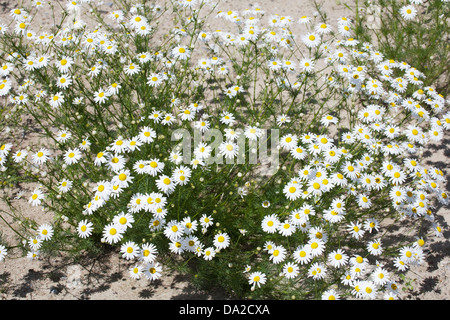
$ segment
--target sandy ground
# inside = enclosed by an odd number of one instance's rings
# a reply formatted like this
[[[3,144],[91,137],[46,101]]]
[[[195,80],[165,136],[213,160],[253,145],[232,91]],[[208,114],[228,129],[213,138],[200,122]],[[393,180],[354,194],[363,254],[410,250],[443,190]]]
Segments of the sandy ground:
[[[192,285],[187,275],[165,273],[161,280],[150,283],[146,279],[134,280],[128,276],[128,269],[130,265],[115,253],[106,253],[100,257],[76,263],[61,258],[30,261],[25,258],[7,259],[0,264],[0,299],[9,300],[76,300],[80,299],[103,300],[141,300],[145,299],[158,300],[220,299],[231,298],[219,290],[212,292],[197,291]],[[408,272],[407,277],[412,280],[414,292],[401,292],[401,299],[417,299],[440,300],[450,298],[450,260],[449,231],[444,231],[444,238],[433,240],[426,252],[426,262],[420,267]],[[311,15],[315,10],[310,1],[284,0],[286,1],[258,0],[257,4],[268,12],[291,16],[298,18],[303,15]],[[440,146],[430,145],[425,165],[441,167],[448,181],[446,189],[450,189],[449,149],[450,137],[447,137]],[[349,11],[337,0],[321,0],[322,8],[333,23],[342,15],[349,15]],[[217,9],[241,11],[250,7],[251,1],[223,0]],[[0,1],[0,22],[9,21],[9,11],[16,5],[16,1]],[[448,208],[440,208],[437,212],[438,221],[444,230],[449,230],[450,212]],[[26,214],[34,218],[44,219],[41,212],[27,207]],[[52,23],[50,14],[45,12],[41,21],[43,25]],[[2,222],[0,226],[6,237],[11,236]],[[113,4],[105,0],[105,11],[111,10]]]

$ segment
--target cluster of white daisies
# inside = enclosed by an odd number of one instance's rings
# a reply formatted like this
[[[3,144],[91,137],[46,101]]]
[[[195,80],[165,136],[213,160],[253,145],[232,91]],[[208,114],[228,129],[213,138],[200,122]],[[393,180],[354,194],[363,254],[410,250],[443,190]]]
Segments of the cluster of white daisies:
[[[423,74],[406,63],[387,59],[370,45],[351,38],[351,20],[342,16],[337,22],[337,32],[344,40],[334,39],[333,26],[306,15],[298,19],[289,16],[267,15],[256,5],[240,13],[233,10],[217,12],[216,17],[238,25],[239,32],[196,30],[195,38],[210,49],[219,46],[241,48],[266,48],[270,57],[263,66],[281,89],[291,92],[304,89],[302,80],[318,72],[321,62],[331,71],[322,81],[346,100],[361,97],[367,101],[362,107],[353,109],[355,120],[350,129],[337,135],[328,130],[341,124],[344,114],[325,108],[317,113],[322,134],[308,132],[294,126],[299,117],[288,112],[276,114],[276,126],[285,131],[279,142],[280,151],[301,165],[296,175],[281,188],[291,211],[282,216],[270,212],[261,221],[261,231],[282,240],[264,242],[264,252],[287,280],[306,275],[314,280],[327,279],[332,268],[342,270],[341,284],[356,297],[373,299],[382,291],[385,298],[396,298],[397,285],[386,267],[378,261],[386,249],[380,234],[383,213],[374,206],[381,194],[386,198],[385,208],[392,208],[403,218],[426,219],[432,223],[436,236],[442,235],[442,229],[434,221],[432,197],[447,206],[449,198],[443,188],[444,174],[439,168],[427,168],[419,163],[420,153],[429,141],[439,142],[450,125],[450,113],[445,111],[446,100],[430,86],[423,86]],[[141,149],[156,142],[158,126],[174,127],[180,123],[207,133],[216,124],[226,126],[222,135],[226,138],[218,147],[218,155],[234,160],[240,152],[238,138],[256,141],[262,137],[264,125],[248,123],[239,131],[238,110],[220,110],[216,116],[200,101],[184,102],[174,94],[169,102],[139,120],[139,133],[131,137],[118,136],[91,159],[91,137],[75,137],[69,128],[62,128],[54,136],[59,145],[76,145],[53,155],[49,148],[41,147],[28,158],[31,149],[19,149],[12,152],[13,145],[7,142],[0,147],[0,165],[4,167],[10,154],[14,164],[27,163],[40,168],[52,162],[61,160],[65,169],[85,162],[107,170],[109,176],[94,183],[85,182],[83,186],[90,188],[92,198],[83,209],[84,218],[77,223],[76,232],[80,238],[90,237],[96,228],[102,230],[102,242],[119,246],[123,259],[139,261],[130,268],[130,276],[138,280],[143,275],[152,280],[161,277],[162,267],[157,261],[158,251],[155,245],[146,241],[140,244],[127,239],[127,233],[133,228],[136,213],[145,213],[150,216],[149,231],[162,233],[168,239],[168,251],[177,254],[189,252],[209,261],[233,242],[226,232],[215,232],[212,243],[204,243],[199,239],[214,225],[211,213],[203,213],[199,219],[188,216],[176,219],[170,217],[169,198],[176,189],[188,186],[194,171],[206,169],[214,151],[212,145],[203,140],[194,145],[194,157],[184,164],[181,151],[163,150],[167,154],[142,158]],[[173,84],[176,67],[192,61],[194,47],[181,44],[181,39],[190,35],[186,30],[178,27],[171,30],[178,40],[166,51],[138,52],[125,56],[119,54],[121,44],[101,29],[91,33],[81,19],[56,34],[35,32],[29,28],[31,17],[25,9],[12,9],[11,14],[16,24],[14,32],[39,47],[64,47],[75,44],[81,50],[75,55],[53,55],[37,50],[24,57],[16,53],[9,54],[1,69],[0,96],[8,96],[10,102],[21,107],[41,103],[58,113],[69,100],[78,68],[99,85],[91,97],[95,107],[106,105],[118,95],[125,84],[118,80],[135,77],[151,63],[153,68],[145,84],[155,92]],[[148,36],[154,32],[150,22],[139,10],[142,5],[135,5],[128,13],[116,9],[107,16],[127,34],[123,37]],[[91,220],[107,203],[115,201],[144,176],[156,180],[152,191],[131,194],[126,210],[119,210],[106,225],[96,226]],[[232,71],[220,50],[211,50],[216,54],[202,57],[189,69],[200,78],[196,84],[214,77],[230,78]],[[58,72],[53,93],[41,89],[33,79],[27,79],[20,85],[18,94],[12,93],[12,81],[8,78],[15,69],[29,72],[54,66]],[[414,243],[402,247],[392,262],[399,272],[423,261],[424,236],[419,235]],[[118,60],[123,67],[123,77],[115,76],[116,81],[103,80],[112,67],[103,59],[92,59],[88,68],[78,66],[81,52],[95,57],[99,53]],[[43,242],[51,239],[55,231],[50,224],[42,224],[28,242],[31,259],[36,257]],[[353,254],[349,248],[336,248],[332,238],[360,240],[367,255]],[[245,99],[238,76],[220,92],[230,99]],[[299,38],[310,55],[298,57],[296,38],[289,29],[296,23],[309,30]],[[266,273],[245,267],[252,290],[264,284],[267,279]],[[29,203],[33,206],[45,205],[46,189],[40,185],[30,194]],[[75,182],[64,178],[57,182],[58,193],[69,193]],[[279,244],[300,233],[304,235],[304,244]],[[181,0],[177,4],[191,9],[209,2]],[[323,298],[340,298],[339,290],[331,288],[323,293]],[[67,10],[80,10],[81,5],[93,1],[67,2]],[[85,97],[77,96],[70,102],[76,105],[85,104]],[[364,214],[349,220],[348,213],[356,210]],[[7,255],[7,248],[0,245],[0,261]],[[411,96],[404,96],[410,86],[418,87]],[[414,10],[403,9],[405,17],[410,18]],[[162,7],[152,6],[152,14],[159,14]],[[263,208],[270,210],[270,201],[264,201]],[[240,187],[239,192],[244,198],[246,190]],[[8,28],[2,25],[0,31],[5,34]],[[43,2],[33,1],[37,8]],[[267,16],[267,27],[261,24]],[[376,258],[371,263],[367,257]]]

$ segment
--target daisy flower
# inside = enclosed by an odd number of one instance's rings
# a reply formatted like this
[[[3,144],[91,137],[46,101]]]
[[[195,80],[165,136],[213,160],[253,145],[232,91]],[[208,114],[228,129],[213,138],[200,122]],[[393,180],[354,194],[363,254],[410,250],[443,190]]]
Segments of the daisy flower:
[[[299,146],[296,146],[290,150],[290,154],[296,159],[298,160],[302,160],[307,156],[307,152],[303,147]]]
[[[228,159],[232,159],[236,157],[238,153],[239,149],[239,146],[235,143],[231,141],[225,141],[227,142],[222,142],[219,146],[219,153],[223,156]]]
[[[326,276],[327,272],[327,269],[324,264],[315,262],[317,263],[313,263],[308,270],[308,277],[310,277],[314,279],[314,280],[318,280],[322,279]]]
[[[29,199],[29,203],[33,206],[39,206],[44,198],[45,197],[43,192],[38,188],[36,188],[33,192],[30,198]]]
[[[363,299],[368,299],[373,300],[376,298],[377,292],[377,288],[375,283],[371,281],[361,281],[358,286],[360,290],[361,295]]]
[[[147,83],[149,85],[152,87],[157,87],[162,83],[163,79],[163,78],[160,74],[156,73],[152,73],[147,79],[148,80]]]
[[[42,245],[43,239],[42,239],[38,236],[34,237],[30,237],[28,241],[28,244],[31,249],[35,251],[39,250],[40,249]]]
[[[401,7],[399,11],[400,15],[406,20],[411,20],[415,18],[417,14],[417,9],[412,5],[408,5]]]
[[[275,214],[270,214],[272,215],[265,216],[262,221],[261,224],[263,231],[269,233],[275,233],[278,229],[279,224],[280,226],[280,222],[278,218]]]
[[[306,245],[302,246],[300,246],[294,251],[292,255],[294,260],[298,263],[302,265],[305,264],[307,264],[312,260],[313,256],[312,257],[310,246]]]
[[[201,132],[205,132],[209,130],[210,126],[210,122],[209,121],[204,119],[200,119],[200,120],[195,122],[195,128],[199,129]]]
[[[113,223],[118,226],[124,231],[128,228],[131,228],[135,220],[134,219],[133,215],[126,213],[122,211],[123,212],[121,212],[113,217]]]
[[[108,162],[107,158],[106,157],[108,154],[104,152],[98,152],[94,161],[94,165],[96,166],[100,166],[100,165]]]
[[[435,223],[434,222],[432,226],[432,230],[433,230],[436,237],[439,237],[437,238],[443,237],[443,230],[439,224]]]
[[[371,233],[372,233],[373,230],[379,231],[379,221],[377,219],[369,218],[371,219],[367,219],[364,223],[364,228]]]
[[[52,108],[56,108],[60,107],[65,100],[64,99],[64,95],[61,93],[63,92],[58,92],[50,98],[49,103]]]
[[[183,234],[184,232],[184,225],[178,221],[172,220],[167,223],[165,228],[164,231],[164,235],[172,241],[179,239]]]
[[[71,85],[72,81],[71,76],[67,74],[64,74],[59,77],[58,78],[56,82],[57,87],[61,89],[65,89],[69,87]]]
[[[107,199],[112,189],[110,181],[102,180],[98,182],[97,183],[96,187],[93,188],[93,191],[95,191],[95,197],[102,197],[103,199]]]
[[[162,119],[161,124],[170,126],[171,125],[172,125],[175,120],[175,117],[171,114],[165,114]]]
[[[178,47],[173,48],[171,52],[172,56],[173,56],[178,59],[182,60],[186,60],[190,55],[190,51],[187,47],[181,46],[176,46]]]
[[[233,114],[229,112],[225,112],[221,114],[220,122],[225,124],[231,126],[234,124],[235,120],[235,118]]]
[[[158,218],[156,217],[150,221],[149,225],[149,229],[153,231],[158,231],[162,229],[166,222],[164,218]]]
[[[216,253],[215,248],[211,247],[210,247],[203,249],[203,258],[208,261],[212,260],[214,257]]]
[[[340,300],[340,296],[338,292],[336,290],[332,289],[328,289],[322,293],[321,299],[324,300]]]
[[[143,274],[144,266],[135,264],[137,265],[133,266],[135,267],[130,267],[129,272],[130,276],[134,279],[136,279],[136,280],[141,278]]]
[[[88,150],[91,144],[91,142],[87,139],[89,138],[84,138],[80,144],[79,143],[79,147],[80,149],[85,151]]]
[[[300,60],[300,66],[306,73],[310,73],[314,71],[314,61],[311,59],[305,59],[307,58]]]
[[[156,259],[158,251],[155,245],[154,244],[144,243],[141,247],[139,251],[139,259],[140,261],[144,261],[146,263],[152,263]]]
[[[397,186],[393,186],[391,190],[389,191],[389,195],[393,202],[396,203],[398,202],[399,203],[403,202],[406,198],[406,191],[404,188]]]
[[[282,126],[283,124],[291,122],[290,117],[289,117],[285,114],[284,114],[277,116],[277,120],[276,118],[277,124],[278,126]]]
[[[353,238],[359,239],[360,238],[364,235],[365,231],[362,227],[362,224],[361,224],[357,222],[349,222],[351,223],[347,225],[347,230]]]
[[[114,172],[118,172],[118,171],[123,169],[126,161],[124,156],[117,154],[107,154],[106,157],[107,157],[105,162],[106,162],[109,168],[110,169]],[[103,160],[98,159],[98,162],[103,162]],[[97,157],[97,159],[99,155],[98,153]]]
[[[314,257],[319,256],[324,252],[325,248],[325,242],[319,239],[310,239],[307,244],[308,247],[309,245],[311,255]]]
[[[185,246],[182,238],[174,240],[172,240],[169,244],[169,250],[174,253],[176,254],[180,254],[184,252],[185,250]]]
[[[298,23],[302,24],[306,24],[310,22],[312,18],[307,16],[303,16],[299,19]]]
[[[87,220],[83,220],[78,223],[77,230],[78,236],[84,239],[85,238],[89,237],[92,233],[93,229],[93,225],[92,222],[88,222]]]
[[[213,220],[212,217],[205,214],[203,214],[200,219],[200,223],[203,228],[207,228],[213,224]]]
[[[320,34],[327,34],[331,32],[332,30],[330,26],[328,24],[324,23],[321,23],[316,26],[315,31]]]
[[[144,274],[147,278],[148,279],[152,281],[155,280],[159,279],[161,277],[162,267],[158,262],[153,262],[155,263],[147,263],[144,267]]]
[[[377,256],[380,255],[383,251],[382,245],[380,239],[376,239],[368,242],[366,247],[370,254]]]
[[[359,194],[357,198],[357,202],[360,208],[366,209],[371,207],[372,203],[370,199],[364,194]]]
[[[153,142],[156,137],[156,131],[151,128],[146,126],[141,129],[139,133],[138,138],[142,143],[149,143]]]
[[[167,194],[168,194],[172,193],[175,189],[176,185],[174,180],[170,177],[166,175],[161,175],[156,181],[157,188],[163,192]]]
[[[107,89],[106,91],[101,88],[99,90],[94,93],[94,101],[101,104],[105,103],[109,95],[108,94]]]
[[[294,183],[288,183],[283,189],[283,193],[285,194],[286,198],[290,200],[294,200],[298,199],[301,195],[301,190],[299,185]]]
[[[116,95],[118,94],[121,87],[120,83],[114,82],[108,87],[106,94],[107,93],[108,96]]]
[[[270,207],[270,202],[268,200],[264,200],[261,205],[262,205],[263,208],[267,208]]]
[[[80,160],[82,156],[81,151],[77,148],[73,149],[70,149],[65,152],[64,157],[64,161],[67,165],[71,165],[76,163]]]
[[[23,149],[16,152],[16,153],[12,155],[12,157],[15,163],[19,163],[21,162],[27,157],[28,153],[25,149]],[[0,155],[1,157],[1,152]]]
[[[230,237],[225,233],[217,233],[214,238],[214,242],[213,242],[215,247],[220,250],[220,249],[224,249],[228,247],[230,244]]]
[[[284,223],[280,223],[278,226],[277,231],[282,235],[286,237],[287,237],[293,234],[296,230],[295,224],[292,223],[288,220],[287,219]]]
[[[10,78],[6,78],[6,79],[1,80],[0,85],[0,96],[4,96],[8,94],[12,86],[11,84],[11,80],[8,79]]]
[[[280,146],[284,148],[285,149],[290,150],[296,147],[297,145],[298,139],[296,135],[289,134],[282,137],[281,136],[280,142]]]
[[[299,274],[299,268],[297,264],[291,262],[287,262],[283,267],[283,271],[282,272],[284,276],[288,279],[291,279],[297,277]]]
[[[320,43],[321,41],[320,36],[314,33],[308,33],[302,37],[302,40],[307,47],[310,48],[317,47]]]
[[[172,151],[169,156],[169,161],[170,161],[177,165],[181,163],[183,160],[183,158],[180,152]]]
[[[137,257],[139,256],[140,250],[139,246],[135,243],[131,241],[128,241],[122,245],[120,249],[120,253],[122,253],[123,257],[127,260],[132,260]]]
[[[57,68],[59,72],[66,74],[74,63],[74,59],[68,56],[64,56],[61,58],[62,59],[55,62]]]
[[[134,178],[131,175],[129,170],[127,169],[121,169],[123,170],[119,170],[116,175],[112,178],[111,183],[120,187],[124,188],[128,187]]]
[[[73,183],[72,181],[65,179],[64,179],[59,183],[58,188],[62,193],[65,193],[71,190]]]
[[[241,133],[240,131],[237,131],[231,128],[226,128],[225,130],[224,128],[225,134],[226,139],[230,141],[238,139]]]
[[[183,224],[184,228],[184,233],[188,235],[195,232],[197,230],[198,226],[198,222],[196,220],[192,220],[189,216],[187,217],[186,217],[180,222]]]
[[[186,121],[191,121],[193,120],[195,116],[195,112],[194,112],[188,108],[183,109],[185,110],[181,110],[180,116],[181,120]]]
[[[263,134],[262,130],[256,127],[250,126],[249,127],[248,126],[244,132],[244,135],[250,140],[256,140],[261,137],[262,133]]]
[[[328,255],[328,257],[327,261],[332,267],[339,268],[346,265],[348,263],[349,257],[342,249],[338,249],[336,250],[335,250]]]
[[[110,244],[114,244],[118,242],[123,238],[124,228],[120,225],[118,225],[113,222],[105,226],[103,230],[103,238],[106,242]]]
[[[40,253],[40,251],[36,251],[32,250],[27,253],[27,258],[30,260],[34,260],[38,259],[38,257]],[[0,260],[1,262],[1,258],[0,256]]]
[[[327,127],[331,124],[337,124],[338,120],[337,118],[332,116],[333,115],[327,114],[322,117],[320,121],[323,125]]]
[[[38,234],[42,240],[46,241],[51,239],[54,233],[53,227],[48,224],[43,224],[37,229]]]
[[[8,62],[4,62],[0,68],[0,75],[5,77],[9,75],[12,70],[13,70],[14,66],[12,63]]]

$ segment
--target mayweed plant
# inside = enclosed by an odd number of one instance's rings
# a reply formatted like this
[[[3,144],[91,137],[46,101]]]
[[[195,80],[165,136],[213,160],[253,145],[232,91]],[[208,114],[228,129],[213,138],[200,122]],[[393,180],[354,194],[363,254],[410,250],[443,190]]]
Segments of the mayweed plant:
[[[429,1],[419,0],[398,1],[388,0],[369,0],[363,2],[359,1],[359,9],[365,9],[366,14],[359,14],[357,24],[361,26],[355,29],[356,36],[360,39],[377,39],[377,48],[387,56],[394,56],[399,60],[411,64],[423,72],[425,76],[422,80],[426,86],[435,85],[435,89],[443,92],[448,91],[449,73],[449,64],[450,54],[448,43],[442,40],[449,37],[449,29],[448,20],[450,9],[450,4],[448,0],[433,0]]]
[[[448,205],[444,175],[440,168],[423,166],[423,151],[429,142],[440,142],[450,125],[450,114],[446,109],[447,100],[431,86],[423,86],[423,72],[405,62],[393,60],[368,43],[354,38],[352,18],[343,16],[331,22],[321,12],[308,16],[284,16],[266,11],[256,4],[241,12],[228,8],[220,12],[218,2],[199,0],[157,2],[120,1],[107,12],[94,0],[63,2],[37,1],[11,9],[10,20],[1,25],[2,60],[0,94],[4,101],[0,158],[2,182],[28,190],[18,194],[11,188],[2,190],[9,211],[2,210],[1,217],[17,234],[17,244],[4,243],[0,250],[1,261],[18,250],[34,259],[46,254],[84,255],[111,247],[129,266],[130,278],[153,281],[176,269],[193,274],[193,282],[204,287],[219,286],[238,297],[320,299],[397,299],[400,275],[424,262],[424,251],[431,236],[442,237],[442,227],[435,220],[436,203]],[[56,24],[46,30],[36,26],[42,6],[50,6]],[[28,207],[43,210],[38,223],[17,207],[18,198],[26,199]]]

